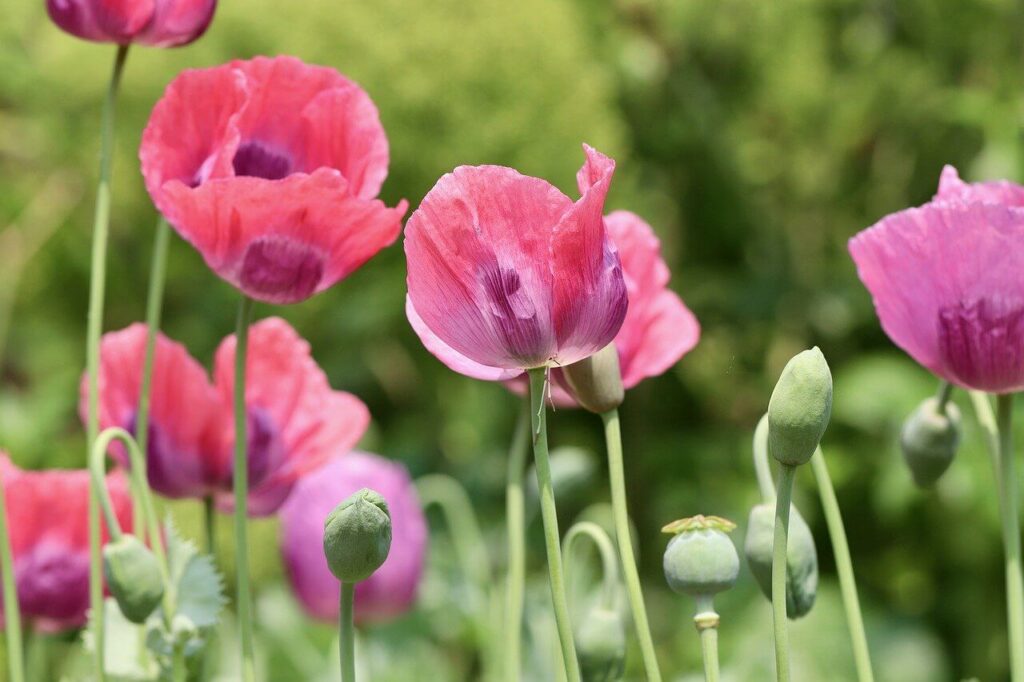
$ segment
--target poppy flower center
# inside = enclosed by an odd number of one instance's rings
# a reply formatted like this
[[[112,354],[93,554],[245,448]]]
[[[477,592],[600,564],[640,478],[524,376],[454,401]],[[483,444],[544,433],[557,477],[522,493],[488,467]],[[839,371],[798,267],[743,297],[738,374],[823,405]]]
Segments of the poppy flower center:
[[[322,253],[308,245],[287,237],[272,235],[259,238],[250,243],[245,251],[239,275],[240,284],[243,289],[259,295],[266,301],[280,303],[296,302],[313,294],[324,275],[325,259]]]
[[[528,367],[545,362],[543,339],[534,303],[522,285],[521,277],[515,269],[503,268],[495,264],[491,267],[485,267],[482,272],[482,282],[488,301],[492,319],[505,342],[506,347],[512,356],[523,361]]]
[[[976,300],[942,308],[938,314],[938,335],[940,356],[948,368],[968,387],[980,389],[988,389],[1015,382],[1024,374],[1024,305],[1019,301],[1001,297]]]
[[[16,561],[17,591],[23,612],[38,617],[62,621],[76,618],[84,614],[88,606],[88,555],[76,552],[69,546],[44,540]]]
[[[292,171],[292,161],[288,156],[259,142],[247,141],[239,146],[233,158],[233,166],[236,176],[245,176],[262,178],[270,180],[278,180],[287,177]]]

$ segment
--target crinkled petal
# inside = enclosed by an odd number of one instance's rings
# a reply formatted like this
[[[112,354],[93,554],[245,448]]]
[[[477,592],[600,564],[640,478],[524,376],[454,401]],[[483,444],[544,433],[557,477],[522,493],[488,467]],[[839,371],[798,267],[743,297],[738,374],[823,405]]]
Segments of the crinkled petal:
[[[478,365],[513,370],[545,365],[557,350],[551,316],[550,238],[552,229],[572,205],[567,197],[543,180],[524,176],[511,169],[493,166],[461,167],[441,178],[408,221],[405,240],[409,296],[422,322],[445,344]]]
[[[1024,347],[1019,341],[1024,331],[1024,250],[1019,248],[1024,238],[1024,210],[993,203],[938,202],[892,214],[850,240],[849,248],[860,277],[872,295],[881,325],[892,340],[920,363],[944,379],[964,387],[1000,393],[1024,389]]]
[[[938,192],[935,196],[935,201],[952,201],[992,203],[1008,206],[1024,207],[1024,186],[1008,181],[995,181],[975,183],[966,183],[961,180],[955,167],[946,164],[941,174]]]

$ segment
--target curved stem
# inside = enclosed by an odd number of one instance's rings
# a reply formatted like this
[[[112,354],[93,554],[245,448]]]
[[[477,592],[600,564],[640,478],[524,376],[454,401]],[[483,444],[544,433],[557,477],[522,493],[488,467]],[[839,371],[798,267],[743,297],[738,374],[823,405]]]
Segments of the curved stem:
[[[833,549],[848,626],[857,674],[859,682],[870,682],[874,680],[866,634],[860,607],[853,567],[843,521],[838,503],[823,454],[819,446],[810,461],[819,491],[821,502]]]
[[[552,486],[547,439],[545,395],[547,390],[547,376],[545,368],[529,369],[532,428],[532,438],[545,539],[551,593],[556,623],[566,675],[569,682],[581,682],[580,671],[576,653],[564,584],[556,505]]]
[[[1005,557],[1004,561],[1007,603],[1007,614],[1011,677],[1012,682],[1024,682],[1024,579],[1021,572],[1021,548],[1016,483],[1015,463],[1012,448],[1012,395],[1001,395],[997,397],[998,409],[998,422],[993,412],[989,396],[977,391],[970,391],[970,396],[978,421],[984,432],[990,453],[999,492],[999,508]]]
[[[234,405],[235,439],[233,477],[236,560],[237,605],[240,633],[242,679],[246,682],[255,682],[254,650],[248,563],[247,526],[248,470],[247,448],[248,432],[248,416],[246,406],[246,380],[248,333],[254,305],[253,300],[243,295],[237,316],[234,388]]]
[[[618,410],[613,409],[601,415],[604,425],[616,540],[635,631],[638,638],[648,680],[652,682],[661,682],[661,675],[651,634],[631,539],[626,492],[621,435]]]
[[[108,88],[102,109],[99,178],[95,207],[90,270],[90,288],[87,326],[86,353],[88,381],[86,445],[86,458],[90,457],[93,444],[99,432],[98,395],[99,346],[102,327],[110,204],[110,188],[115,111],[115,104],[128,51],[128,45],[118,46]],[[103,591],[100,516],[97,497],[91,494],[89,508],[90,554],[90,601],[92,616],[94,644],[94,672],[98,682],[105,681],[104,655]]]
[[[705,682],[719,682],[720,672],[718,650],[718,631],[719,615],[714,609],[712,596],[698,596],[696,600],[696,612],[694,618],[695,625],[700,634]]]
[[[525,533],[525,505],[523,483],[525,465],[529,447],[530,417],[530,400],[524,397],[517,421],[507,464],[506,502],[507,546],[507,569],[504,622],[504,678],[506,682],[521,682],[521,651],[523,607],[526,566]]]
[[[5,482],[0,478],[0,570],[2,570],[2,582],[4,605],[5,632],[9,678],[10,682],[24,682],[24,665],[20,608],[16,585],[6,506]]]
[[[952,397],[953,385],[949,382],[941,380],[936,396],[937,400],[937,408],[940,413],[945,414],[945,407]]]
[[[609,609],[614,609],[618,590],[618,574],[617,561],[613,542],[604,529],[595,523],[587,521],[583,521],[573,524],[566,533],[562,544],[563,550],[564,564],[568,567],[572,565],[573,548],[578,538],[587,537],[591,539],[599,551],[602,565],[602,588],[603,606]]]
[[[776,496],[769,459],[768,448],[768,418],[766,413],[758,423],[753,436],[753,460],[759,489],[764,503],[773,503]]]
[[[355,682],[354,625],[353,619],[354,609],[354,592],[355,584],[343,582],[341,586],[339,627],[339,645],[341,672],[341,682]]]
[[[772,599],[777,678],[778,682],[788,682],[790,678],[787,621],[787,554],[790,510],[796,466],[781,464],[775,509],[772,574]]]
[[[450,530],[450,536],[464,575],[474,586],[474,600],[478,602],[490,581],[490,561],[479,524],[471,502],[464,488],[452,477],[442,474],[428,474],[418,479],[415,483],[423,509],[436,504],[442,511]],[[475,603],[474,608],[482,608],[481,603]]]
[[[168,222],[161,216],[157,223],[151,266],[146,308],[147,335],[140,387],[139,402],[136,414],[135,429],[135,436],[142,453],[148,454],[149,420],[152,380],[152,373],[157,335],[159,331],[166,269],[166,261],[170,231]],[[139,500],[135,500],[134,515],[139,511]],[[145,531],[136,533],[145,543]],[[142,458],[143,466],[146,467],[146,458]],[[142,469],[144,476],[147,469]]]

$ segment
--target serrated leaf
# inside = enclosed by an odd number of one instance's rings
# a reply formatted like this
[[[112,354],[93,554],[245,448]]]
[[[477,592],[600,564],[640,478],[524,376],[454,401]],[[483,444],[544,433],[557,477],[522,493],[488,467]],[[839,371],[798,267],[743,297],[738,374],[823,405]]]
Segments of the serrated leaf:
[[[112,597],[107,597],[103,602],[105,631],[104,646],[104,661],[107,680],[111,682],[153,682],[158,679],[157,667],[147,654],[145,646],[146,634],[144,626],[136,625],[128,621],[123,615]],[[83,632],[83,643],[87,651],[91,652],[95,651],[95,643],[92,631],[93,619],[90,615],[89,625]]]
[[[195,544],[179,535],[172,523],[167,522],[168,556],[172,581],[175,587],[175,618],[184,618],[197,628],[207,628],[216,625],[221,611],[226,603],[223,580],[210,555],[200,554]]]

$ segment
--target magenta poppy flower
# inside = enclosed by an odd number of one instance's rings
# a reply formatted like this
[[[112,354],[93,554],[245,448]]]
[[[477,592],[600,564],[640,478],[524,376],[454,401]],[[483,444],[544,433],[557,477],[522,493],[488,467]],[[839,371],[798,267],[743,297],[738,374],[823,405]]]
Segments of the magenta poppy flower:
[[[407,203],[389,209],[376,197],[387,174],[389,146],[374,103],[360,87],[332,69],[307,65],[291,56],[232,62],[218,67],[183,72],[170,85],[154,109],[141,141],[140,156],[146,187],[159,210],[217,274],[252,298],[271,303],[295,303],[332,286],[397,238]]]
[[[253,516],[269,515],[278,509],[300,476],[321,466],[331,455],[351,449],[364,434],[369,423],[369,411],[359,399],[349,393],[332,390],[325,375],[310,354],[310,346],[281,318],[267,318],[253,325],[249,332],[246,384],[246,401],[249,420],[248,471],[250,490],[248,511]],[[223,341],[216,353],[214,377],[224,405],[231,406],[234,387],[235,336],[230,336]],[[224,446],[229,453],[233,451],[234,439],[233,418],[229,416],[224,425]],[[233,508],[233,495],[229,486],[218,498],[222,510]]]
[[[337,504],[361,488],[368,487],[380,493],[388,504],[392,521],[392,544],[387,560],[370,578],[357,584],[355,590],[355,618],[357,622],[375,621],[394,617],[408,611],[414,603],[423,570],[428,533],[426,521],[415,489],[407,471],[400,463],[369,453],[351,452],[333,458],[323,467],[303,477],[281,510],[282,551],[289,580],[304,609],[310,616],[324,621],[335,622],[339,615],[340,584],[329,570],[323,551],[324,520]]]
[[[925,205],[891,214],[850,240],[849,248],[861,279],[873,298],[883,328],[893,342],[938,376],[961,387],[999,393],[1024,390],[1024,281],[1020,275],[1024,266],[1024,187],[1007,182],[964,183],[949,165],[943,171],[937,196]]]
[[[201,365],[191,357],[183,346],[159,334],[157,338],[152,375],[147,455],[147,475],[150,485],[157,492],[169,498],[206,498],[230,482],[231,454],[223,445],[224,424],[231,416]],[[105,334],[101,342],[99,382],[100,412],[100,428],[119,427],[135,434],[147,332],[146,324],[137,323],[121,331]],[[86,421],[88,406],[87,376],[83,375],[80,393],[80,416]],[[129,465],[122,443],[113,443],[110,450],[121,465]]]
[[[0,450],[0,475],[5,492],[16,585],[22,616],[40,631],[54,632],[77,628],[85,623],[89,604],[89,531],[88,527],[89,475],[85,470],[62,470],[28,471],[20,469]],[[131,503],[126,480],[120,472],[114,472],[107,476],[106,482],[117,518],[125,531],[131,530]],[[109,538],[104,526],[104,542]]]
[[[192,42],[204,33],[212,20],[217,4],[216,0],[47,0],[46,5],[50,18],[59,28],[77,37],[92,41],[122,44],[139,44],[157,47],[176,47]]]
[[[472,377],[488,380],[508,380],[531,368],[570,364],[595,353],[613,340],[627,311],[627,292],[618,255],[606,232],[601,214],[614,169],[614,161],[585,145],[587,160],[577,176],[581,197],[575,203],[548,182],[499,166],[460,167],[440,179],[408,221],[405,242],[408,270],[407,317],[427,348],[452,369]]]
[[[634,213],[627,211],[616,211],[605,217],[605,226],[621,260],[624,280],[629,299],[629,307],[621,327],[613,342],[617,348],[624,387],[628,390],[647,378],[662,374],[695,346],[700,338],[700,326],[695,316],[668,286],[670,272],[661,255],[660,242],[650,225]],[[574,407],[576,402],[560,369],[551,372],[551,399],[558,407]],[[517,377],[508,384],[517,394],[527,391],[526,377]]]

